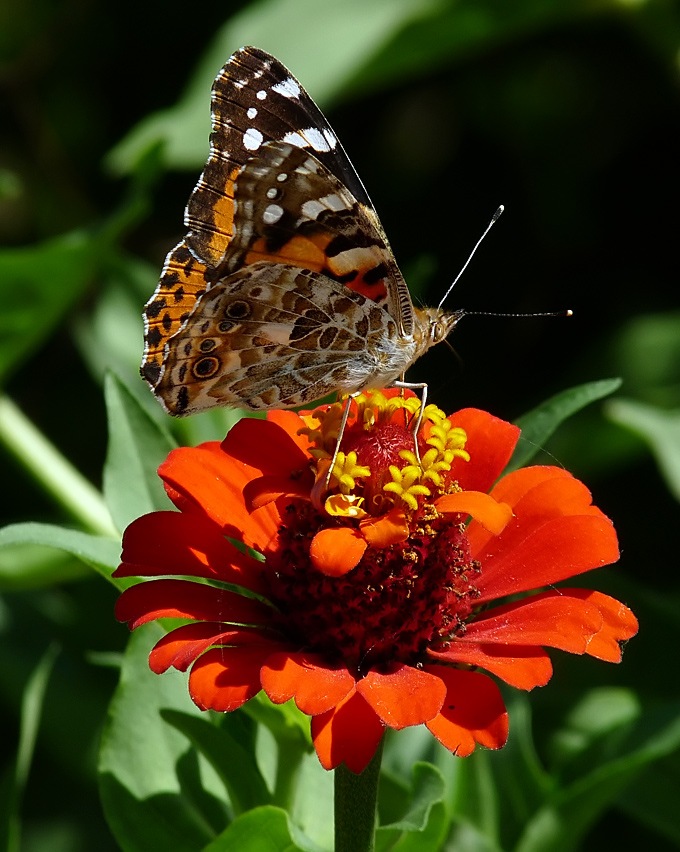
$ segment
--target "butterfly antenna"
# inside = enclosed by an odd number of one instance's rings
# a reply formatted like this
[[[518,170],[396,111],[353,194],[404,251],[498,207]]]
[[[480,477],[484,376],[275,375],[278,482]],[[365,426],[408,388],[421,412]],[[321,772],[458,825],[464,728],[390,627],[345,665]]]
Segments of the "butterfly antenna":
[[[570,309],[556,311],[544,312],[518,313],[514,312],[509,313],[505,312],[489,312],[460,310],[461,316],[491,316],[509,318],[522,318],[545,317],[572,317],[574,312]]]
[[[440,302],[437,308],[441,308],[442,304],[445,302],[453,288],[462,275],[469,264],[477,249],[488,233],[491,228],[500,217],[504,210],[504,205],[500,205],[495,212],[485,230],[470,253],[465,263],[451,285],[449,287]]]

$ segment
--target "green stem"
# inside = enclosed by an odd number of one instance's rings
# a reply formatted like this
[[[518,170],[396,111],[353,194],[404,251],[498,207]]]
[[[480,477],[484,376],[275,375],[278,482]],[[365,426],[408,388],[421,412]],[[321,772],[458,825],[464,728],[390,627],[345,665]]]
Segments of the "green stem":
[[[75,519],[89,531],[107,536],[117,535],[108,510],[99,491],[72,466],[7,396],[0,396],[0,440],[15,457],[34,477],[45,490]]]
[[[376,813],[378,785],[384,738],[379,745],[372,760],[361,774],[355,775],[342,764],[335,770],[335,852],[373,852],[375,839]]]
[[[277,770],[272,803],[290,811],[304,753],[300,743],[296,738],[288,738],[283,736],[278,745],[279,750]]]

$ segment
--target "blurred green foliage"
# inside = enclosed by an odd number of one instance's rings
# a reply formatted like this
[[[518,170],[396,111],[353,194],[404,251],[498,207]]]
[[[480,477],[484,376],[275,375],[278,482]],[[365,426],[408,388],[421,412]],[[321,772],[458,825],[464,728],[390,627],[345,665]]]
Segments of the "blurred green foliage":
[[[455,290],[451,302],[473,310],[530,311],[572,308],[573,319],[466,318],[452,339],[460,360],[441,346],[415,367],[412,378],[429,382],[431,398],[445,410],[474,405],[513,420],[569,387],[621,376],[616,398],[580,411],[550,438],[537,419],[531,439],[545,446],[544,460],[564,465],[592,487],[596,501],[614,520],[622,540],[622,561],[591,581],[633,607],[642,625],[620,668],[554,655],[556,676],[545,691],[511,702],[511,741],[504,751],[457,761],[414,732],[402,732],[387,743],[380,848],[392,848],[404,824],[419,826],[418,848],[491,850],[668,849],[680,847],[678,721],[680,708],[673,648],[680,620],[675,528],[680,492],[680,334],[677,249],[680,130],[680,5],[672,0],[345,0],[239,0],[230,4],[168,2],[149,11],[126,0],[111,6],[84,0],[11,0],[0,8],[0,376],[5,394],[27,418],[25,431],[0,416],[3,521],[15,524],[0,534],[0,674],[4,739],[3,849],[54,852],[137,848],[124,819],[151,796],[169,834],[149,836],[143,849],[201,849],[228,818],[217,791],[226,782],[217,747],[240,736],[224,722],[209,734],[196,726],[195,708],[144,667],[149,640],[140,635],[125,653],[123,673],[146,672],[150,682],[136,693],[122,681],[114,699],[125,714],[105,722],[128,636],[112,617],[116,591],[90,568],[107,575],[117,558],[119,541],[97,518],[86,524],[46,481],[50,468],[69,491],[102,486],[119,532],[131,517],[164,501],[152,471],[171,445],[223,436],[234,417],[223,411],[171,424],[137,375],[142,345],[141,307],[153,291],[165,253],[182,234],[182,210],[208,150],[210,84],[218,69],[241,43],[264,47],[285,62],[326,111],[371,194],[416,300],[436,304],[499,202],[507,211]],[[257,815],[241,815],[211,849],[243,848],[249,820],[265,821],[282,844],[302,842],[282,813],[270,805]],[[124,719],[145,747],[165,736],[168,766],[151,766],[154,758],[112,750]],[[141,759],[149,763],[148,785],[133,802],[120,798]],[[299,796],[318,795],[330,782],[311,757]],[[182,801],[178,781],[201,771],[205,796],[199,803]],[[27,449],[30,423],[49,439],[46,451]],[[304,825],[307,835],[325,843],[323,825]],[[109,450],[103,383],[110,369],[106,398],[112,432]],[[424,758],[438,769],[412,772],[413,762]],[[264,727],[276,724],[254,705],[251,712]],[[160,706],[169,713],[164,733],[157,730]],[[79,526],[74,538],[54,525]]]

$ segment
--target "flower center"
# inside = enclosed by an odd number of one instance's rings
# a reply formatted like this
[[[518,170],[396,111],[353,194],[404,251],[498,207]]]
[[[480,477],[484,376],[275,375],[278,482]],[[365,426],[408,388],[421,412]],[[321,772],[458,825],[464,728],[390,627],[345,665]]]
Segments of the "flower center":
[[[310,454],[317,460],[317,484],[312,495],[313,502],[321,509],[322,495],[325,499],[324,508],[330,515],[356,518],[382,515],[395,505],[416,512],[425,499],[446,491],[443,475],[450,470],[453,459],[457,456],[470,460],[465,448],[466,436],[464,430],[452,427],[442,411],[433,405],[425,406],[421,429],[415,439],[418,443],[418,456],[415,451],[414,435],[408,425],[418,417],[420,402],[416,397],[386,396],[380,392],[367,392],[352,400],[352,412],[340,440],[340,450],[335,452],[345,402],[341,402],[316,412],[307,419],[310,425],[302,430],[314,444]],[[328,463],[334,461],[328,484]]]
[[[279,607],[282,630],[307,648],[347,664],[359,672],[393,660],[418,664],[425,649],[461,631],[479,593],[474,583],[480,567],[472,558],[464,526],[438,513],[431,502],[439,496],[461,490],[447,475],[454,457],[470,458],[464,449],[466,435],[462,429],[455,429],[436,406],[426,406],[418,437],[418,458],[409,424],[417,416],[420,404],[417,398],[372,393],[356,397],[330,474],[344,403],[320,410],[305,419],[317,470],[311,502],[298,497],[290,498],[279,534],[279,547],[266,561],[271,600]],[[330,542],[330,561],[342,570],[322,571],[313,556],[311,543],[321,534]],[[359,546],[357,558],[345,557],[343,542]]]
[[[294,635],[303,647],[347,664],[358,672],[395,660],[417,664],[426,648],[448,639],[464,628],[479,593],[474,584],[481,567],[471,556],[463,525],[447,522],[428,504],[411,521],[412,530],[407,540],[383,549],[369,548],[355,569],[340,577],[328,577],[318,571],[309,554],[310,541],[316,531],[325,528],[311,505],[302,501],[289,504],[287,522],[279,531],[280,547],[276,556],[267,560],[271,598],[279,607],[282,630],[288,635]]]

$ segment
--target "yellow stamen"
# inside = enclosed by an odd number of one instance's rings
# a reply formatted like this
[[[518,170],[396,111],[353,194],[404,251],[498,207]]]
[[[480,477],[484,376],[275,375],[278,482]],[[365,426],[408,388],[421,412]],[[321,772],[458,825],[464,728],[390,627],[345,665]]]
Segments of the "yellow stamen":
[[[342,494],[349,494],[356,486],[356,480],[359,478],[365,478],[369,476],[371,472],[368,466],[357,464],[357,454],[353,451],[347,454],[338,451],[335,464],[332,473],[331,483],[338,485]]]

